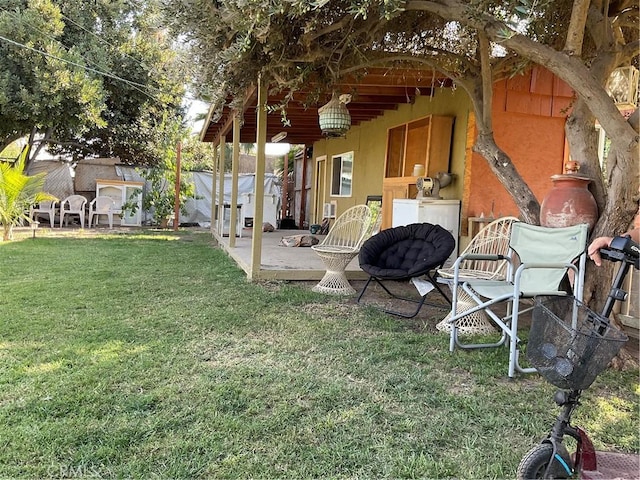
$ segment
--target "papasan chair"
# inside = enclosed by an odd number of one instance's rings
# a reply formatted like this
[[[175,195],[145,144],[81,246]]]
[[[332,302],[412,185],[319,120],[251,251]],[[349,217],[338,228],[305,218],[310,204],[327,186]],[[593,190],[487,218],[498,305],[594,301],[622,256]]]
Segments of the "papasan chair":
[[[455,248],[455,240],[451,233],[441,226],[427,223],[417,223],[383,230],[363,244],[359,254],[359,262],[361,269],[370,275],[356,302],[361,302],[369,286],[376,282],[389,296],[402,302],[416,303],[415,311],[409,313],[388,308],[381,309],[388,313],[407,318],[414,318],[426,302],[428,292],[415,298],[393,293],[385,283],[411,280],[420,278],[430,283],[448,303],[445,308],[450,309],[450,300],[436,280],[436,270],[441,267]],[[427,303],[441,308],[442,305]]]

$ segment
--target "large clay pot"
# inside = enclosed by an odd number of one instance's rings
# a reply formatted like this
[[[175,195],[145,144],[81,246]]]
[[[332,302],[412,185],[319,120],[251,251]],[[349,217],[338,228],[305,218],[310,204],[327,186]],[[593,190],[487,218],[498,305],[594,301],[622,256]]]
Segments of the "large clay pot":
[[[551,227],[562,227],[585,223],[589,224],[589,229],[592,229],[596,222],[598,213],[596,201],[588,189],[588,185],[591,180],[587,177],[574,174],[560,174],[551,176],[553,186],[541,203],[540,221],[542,226]]]

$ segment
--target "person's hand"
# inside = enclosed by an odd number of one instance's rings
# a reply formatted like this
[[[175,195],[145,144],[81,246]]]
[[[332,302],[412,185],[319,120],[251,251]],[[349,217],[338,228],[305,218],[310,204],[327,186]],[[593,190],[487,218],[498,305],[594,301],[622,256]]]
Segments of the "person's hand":
[[[601,266],[602,262],[602,259],[599,252],[599,249],[609,247],[613,237],[598,237],[592,241],[587,250],[588,255],[594,262],[597,266]]]

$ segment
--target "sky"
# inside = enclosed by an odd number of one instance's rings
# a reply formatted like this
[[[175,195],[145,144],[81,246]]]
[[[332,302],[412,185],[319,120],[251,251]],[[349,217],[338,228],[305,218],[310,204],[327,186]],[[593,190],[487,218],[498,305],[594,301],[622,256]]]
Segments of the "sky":
[[[188,108],[186,117],[187,121],[191,126],[193,133],[199,133],[203,125],[203,121],[195,122],[195,117],[199,114],[207,114],[209,107],[208,103],[197,100],[192,100]]]

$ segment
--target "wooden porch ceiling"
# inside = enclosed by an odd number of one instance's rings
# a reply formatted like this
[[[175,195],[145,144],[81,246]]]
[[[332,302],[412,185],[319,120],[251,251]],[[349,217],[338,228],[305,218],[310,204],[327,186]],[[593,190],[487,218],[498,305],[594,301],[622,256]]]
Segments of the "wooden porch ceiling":
[[[371,120],[381,115],[387,110],[397,109],[399,105],[413,103],[417,95],[426,96],[432,95],[434,87],[451,86],[450,80],[440,77],[434,78],[432,70],[404,69],[377,69],[368,69],[366,75],[351,78],[335,85],[336,92],[340,94],[350,93],[352,97],[347,106],[350,113],[352,126]],[[286,132],[288,136],[281,142],[310,145],[323,137],[318,120],[318,108],[328,102],[331,96],[330,92],[323,96],[317,104],[307,105],[310,88],[295,92],[293,99],[287,105],[286,116],[290,123],[289,127],[283,124],[280,110],[267,113],[267,141],[280,132]],[[216,112],[210,111],[201,131],[201,141],[219,143],[221,136],[227,136],[230,142],[234,112],[226,105],[218,120],[213,122]],[[254,86],[245,97],[243,123],[240,133],[240,143],[256,143],[256,119],[257,90]],[[277,105],[283,100],[285,92],[268,96],[268,105]]]

